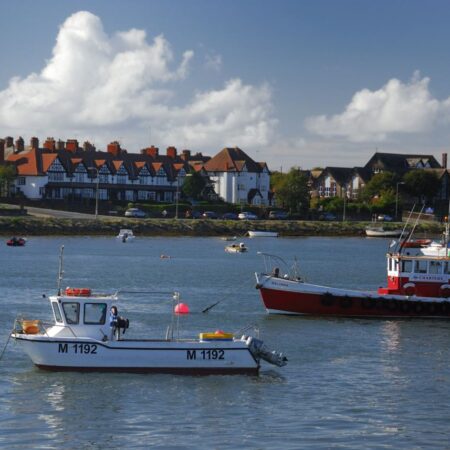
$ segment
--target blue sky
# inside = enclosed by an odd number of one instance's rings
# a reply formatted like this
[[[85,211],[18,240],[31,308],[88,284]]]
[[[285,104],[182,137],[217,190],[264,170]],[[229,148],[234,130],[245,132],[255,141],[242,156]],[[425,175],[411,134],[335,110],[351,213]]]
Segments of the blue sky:
[[[131,153],[151,144],[164,149],[171,145],[213,155],[225,146],[239,146],[256,160],[267,162],[272,170],[291,167],[340,166],[364,165],[374,151],[440,154],[450,149],[450,26],[450,1],[282,0],[182,0],[20,1],[0,1],[2,28],[0,78],[0,135],[23,136],[27,142],[31,136],[89,140],[102,150],[109,141],[117,139]]]

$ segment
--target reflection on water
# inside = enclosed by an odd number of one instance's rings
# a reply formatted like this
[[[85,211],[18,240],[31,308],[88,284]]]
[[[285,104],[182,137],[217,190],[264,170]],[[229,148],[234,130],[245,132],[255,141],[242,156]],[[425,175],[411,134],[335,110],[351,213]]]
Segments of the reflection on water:
[[[184,302],[190,306],[191,314],[180,319],[180,335],[188,336],[217,329],[233,331],[252,325],[260,331],[261,337],[270,347],[285,352],[290,362],[281,369],[264,366],[260,376],[213,376],[199,377],[98,373],[53,373],[36,370],[17,345],[10,344],[0,365],[0,446],[9,449],[38,448],[72,449],[77,448],[258,448],[384,448],[388,449],[445,448],[450,438],[450,367],[449,324],[444,321],[389,321],[266,316],[255,288],[254,272],[263,267],[257,251],[279,254],[289,261],[297,256],[306,277],[312,282],[354,288],[375,289],[385,281],[385,254],[388,242],[353,238],[254,239],[249,243],[250,253],[238,256],[224,252],[224,242],[215,238],[137,238],[132,245],[119,244],[112,238],[32,238],[21,252],[0,252],[2,271],[0,278],[4,308],[0,323],[5,335],[0,337],[1,345],[17,314],[48,320],[51,316],[47,301],[41,295],[54,292],[60,244],[65,244],[65,284],[104,290],[137,291],[123,294],[119,304],[120,311],[130,319],[129,337],[163,337],[171,318],[171,291],[180,291]],[[201,311],[219,300],[218,304],[207,313]],[[170,259],[161,260],[160,254],[172,255]],[[148,291],[168,293],[149,296]]]

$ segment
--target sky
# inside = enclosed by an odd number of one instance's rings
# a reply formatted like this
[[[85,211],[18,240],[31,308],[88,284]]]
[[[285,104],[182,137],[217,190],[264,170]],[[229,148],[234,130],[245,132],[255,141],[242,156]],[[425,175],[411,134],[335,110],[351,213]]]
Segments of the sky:
[[[287,171],[292,167],[310,168],[330,166],[348,167],[363,166],[375,152],[433,154],[440,162],[442,154],[450,149],[450,1],[442,0],[118,0],[0,0],[2,23],[0,78],[0,136],[24,137],[26,144],[33,135],[43,141],[48,137],[89,141],[102,151],[109,142],[116,140],[131,153],[154,144],[163,152],[169,145],[213,156],[223,148],[238,146],[257,161],[265,161],[271,170]]]

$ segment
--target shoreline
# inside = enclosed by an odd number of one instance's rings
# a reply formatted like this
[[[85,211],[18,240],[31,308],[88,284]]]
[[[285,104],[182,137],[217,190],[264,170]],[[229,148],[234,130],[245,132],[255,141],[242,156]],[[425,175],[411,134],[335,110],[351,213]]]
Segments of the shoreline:
[[[44,236],[53,235],[77,235],[82,236],[97,235],[116,236],[121,228],[130,228],[138,236],[244,236],[247,231],[252,230],[277,231],[281,237],[312,236],[365,236],[365,227],[374,225],[383,226],[387,231],[404,227],[403,223],[335,222],[288,220],[280,221],[269,220],[247,221],[231,221],[204,219],[135,219],[102,217],[89,219],[75,219],[23,216],[19,217],[0,217],[0,235],[40,235]],[[424,222],[418,224],[416,228],[416,234],[440,235],[443,230],[443,225],[437,222]]]

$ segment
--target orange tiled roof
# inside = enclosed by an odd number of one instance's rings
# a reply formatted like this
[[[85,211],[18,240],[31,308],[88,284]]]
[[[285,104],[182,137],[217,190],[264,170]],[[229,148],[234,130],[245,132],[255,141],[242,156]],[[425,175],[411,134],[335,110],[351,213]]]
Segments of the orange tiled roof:
[[[16,165],[18,175],[24,175],[33,176],[41,175],[38,166],[37,150],[34,148],[27,152],[21,152],[17,154],[13,154],[8,156],[7,161],[14,162]]]
[[[42,170],[45,174],[56,158],[57,160],[57,154],[55,153],[43,153],[42,156]]]

